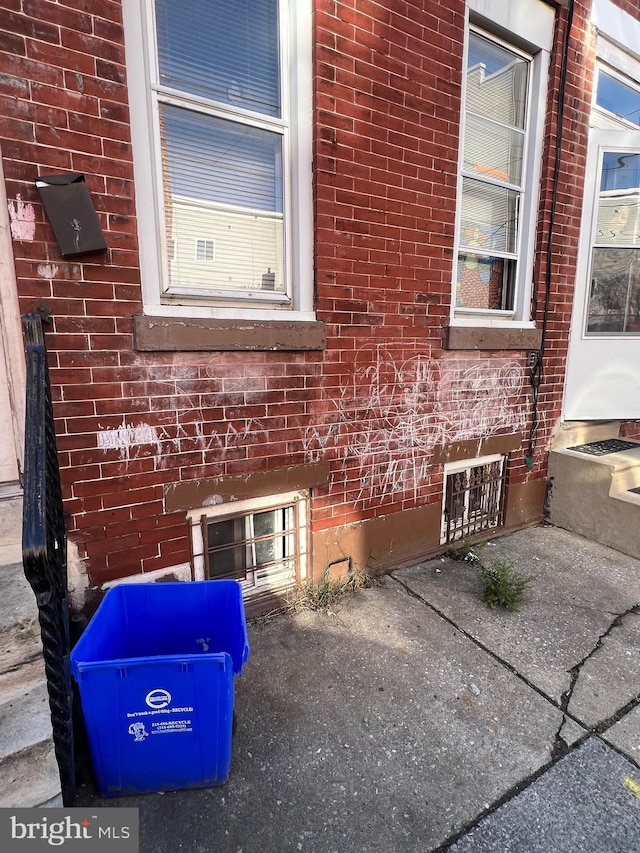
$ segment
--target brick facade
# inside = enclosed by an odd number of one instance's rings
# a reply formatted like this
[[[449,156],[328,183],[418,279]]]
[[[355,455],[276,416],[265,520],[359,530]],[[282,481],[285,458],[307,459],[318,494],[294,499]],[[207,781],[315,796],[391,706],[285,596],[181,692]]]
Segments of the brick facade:
[[[568,48],[560,168],[555,167],[556,128],[568,9],[559,7],[549,84],[534,284],[535,320],[543,328],[548,266],[551,262],[542,383],[539,390],[534,456],[527,462],[532,406],[526,350],[452,351],[445,348],[451,298],[465,11],[463,0],[362,3],[351,0],[315,0],[313,16],[315,261],[318,319],[327,324],[327,348],[320,352],[140,352],[134,348],[132,316],[142,314],[135,200],[121,10],[119,1],[0,0],[0,136],[21,310],[45,307],[53,318],[47,336],[65,506],[69,516],[69,531],[92,585],[189,561],[189,545],[184,512],[166,512],[163,487],[186,480],[261,472],[319,461],[330,462],[330,482],[312,490],[313,535],[425,507],[441,507],[443,468],[433,455],[449,447],[502,434],[516,435],[519,446],[511,454],[509,486],[543,493],[547,450],[560,413],[578,243],[594,56],[589,0],[576,1]],[[84,172],[109,248],[106,256],[62,260],[33,183],[37,175],[68,171]],[[523,523],[540,516],[541,503],[524,513]],[[637,17],[636,4],[619,0],[619,5]],[[552,256],[547,253],[549,226],[553,225]],[[425,539],[424,554],[436,545]]]

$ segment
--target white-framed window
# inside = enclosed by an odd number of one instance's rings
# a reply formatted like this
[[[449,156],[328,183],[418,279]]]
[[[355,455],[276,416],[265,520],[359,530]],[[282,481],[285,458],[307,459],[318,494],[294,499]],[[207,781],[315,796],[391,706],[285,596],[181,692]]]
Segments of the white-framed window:
[[[596,84],[594,91],[594,122],[600,128],[627,130],[640,128],[640,84],[628,78],[614,69],[598,63]]]
[[[195,242],[195,260],[199,262],[215,262],[215,240],[199,238]]]
[[[597,63],[590,124],[592,128],[590,148],[598,142],[603,146],[598,157],[589,157],[588,164],[596,164],[597,175],[588,175],[586,188],[592,187],[590,228],[583,228],[581,236],[584,252],[590,255],[588,275],[589,287],[583,332],[586,337],[637,337],[640,330],[640,61],[636,39],[640,31],[640,23],[602,0],[594,5],[594,15],[606,18],[605,32],[600,21],[597,43]],[[617,38],[624,31],[627,44],[615,43],[608,36],[608,27]]]
[[[123,0],[125,35],[145,312],[150,314],[269,319],[313,319],[312,262],[311,143],[311,0]],[[171,241],[192,246],[202,233],[215,233],[215,267],[193,264],[188,255],[170,259]],[[264,287],[265,274],[274,287]]]
[[[445,544],[466,539],[476,534],[499,527],[503,524],[506,475],[507,471],[507,456],[498,454],[448,463],[444,467],[444,483],[441,525],[441,543]]]
[[[553,11],[536,0],[514,0],[509,5],[493,0],[468,0],[469,17],[465,41],[456,236],[456,258],[453,272],[452,325],[533,326],[530,307],[546,100],[546,83],[553,32]]]
[[[306,578],[308,546],[308,493],[294,492],[275,496],[230,502],[192,510],[187,515],[191,533],[194,579],[201,580],[224,578],[234,578],[240,581],[245,597],[276,594],[303,582]]]

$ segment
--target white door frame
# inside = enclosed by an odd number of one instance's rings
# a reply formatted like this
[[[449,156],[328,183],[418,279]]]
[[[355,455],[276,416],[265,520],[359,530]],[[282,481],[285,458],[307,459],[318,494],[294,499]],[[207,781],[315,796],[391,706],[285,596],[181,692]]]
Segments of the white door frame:
[[[25,406],[26,383],[24,349],[11,234],[1,150],[0,151],[0,359],[4,361],[7,376],[12,429],[16,463],[15,478],[12,482],[14,492],[19,492],[18,482],[23,471]],[[0,482],[0,491],[4,487]]]
[[[601,159],[602,151],[640,152],[640,131],[602,130],[592,129],[589,138],[579,249],[563,399],[563,420],[616,420],[640,418],[640,334],[610,335],[585,335],[591,279],[590,273],[594,231],[597,222]],[[640,251],[640,242],[635,246]]]

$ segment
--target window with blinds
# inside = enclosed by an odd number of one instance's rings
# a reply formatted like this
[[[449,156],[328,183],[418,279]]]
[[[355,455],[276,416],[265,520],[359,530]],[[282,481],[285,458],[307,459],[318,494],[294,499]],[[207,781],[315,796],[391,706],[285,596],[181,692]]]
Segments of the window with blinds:
[[[182,316],[272,321],[315,320],[313,262],[312,134],[312,0],[121,0],[124,26],[144,314],[172,317]]]
[[[528,123],[531,62],[528,58],[478,32],[471,31],[469,35],[465,81],[464,122],[455,306],[457,315],[492,312],[502,312],[508,317],[515,313],[519,258],[521,247],[521,212],[525,197],[525,157],[528,146]]]
[[[283,57],[281,47],[279,0],[155,0],[157,78],[154,90],[157,108],[166,246],[198,246],[195,254],[191,251],[167,253],[168,275],[164,290],[170,294],[202,294],[275,300],[285,296],[285,159],[288,143],[288,126],[283,93]],[[201,234],[211,235],[216,253],[201,246]],[[274,286],[264,288],[265,273]]]

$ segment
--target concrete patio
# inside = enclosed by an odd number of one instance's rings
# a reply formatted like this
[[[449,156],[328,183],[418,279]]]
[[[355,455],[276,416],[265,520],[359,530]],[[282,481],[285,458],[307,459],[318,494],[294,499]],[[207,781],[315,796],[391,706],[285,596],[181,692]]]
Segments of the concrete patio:
[[[437,558],[389,575],[382,584],[346,597],[330,612],[278,616],[249,625],[251,656],[236,686],[237,729],[230,780],[223,787],[100,800],[87,774],[80,788],[80,805],[139,807],[142,853],[184,850],[194,853],[256,853],[266,851],[400,851],[540,851],[546,853],[575,850],[605,853],[640,849],[640,561],[552,526],[539,526],[493,540],[478,550],[484,564],[499,556],[533,579],[520,612],[493,611],[481,602],[478,566],[448,558]]]

